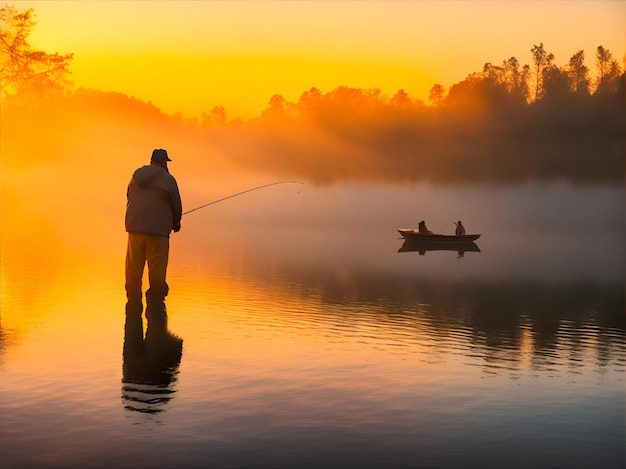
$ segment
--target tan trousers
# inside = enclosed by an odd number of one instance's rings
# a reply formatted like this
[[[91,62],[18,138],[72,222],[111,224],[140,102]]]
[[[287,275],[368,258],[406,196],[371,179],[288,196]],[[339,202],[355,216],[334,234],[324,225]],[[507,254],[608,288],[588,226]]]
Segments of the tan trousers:
[[[145,263],[148,267],[149,288],[146,293],[146,297],[151,297],[157,299],[163,299],[168,293],[169,288],[166,282],[166,275],[169,252],[169,237],[135,232],[128,232],[128,239],[125,269],[126,279],[125,286],[128,300],[141,301],[142,295],[142,279]]]

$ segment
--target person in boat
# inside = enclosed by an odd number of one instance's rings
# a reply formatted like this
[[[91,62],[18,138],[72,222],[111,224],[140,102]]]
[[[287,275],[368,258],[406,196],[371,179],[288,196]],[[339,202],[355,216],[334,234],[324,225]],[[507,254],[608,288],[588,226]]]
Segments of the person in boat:
[[[426,227],[425,221],[420,221],[418,225],[418,230],[420,234],[429,234],[433,233]]]
[[[181,229],[182,206],[180,195],[176,180],[168,171],[167,162],[171,161],[165,149],[155,149],[152,154],[150,165],[143,166],[134,172],[128,186],[125,225],[128,236],[125,273],[126,279],[125,287],[129,304],[134,311],[138,308],[141,316],[142,286],[142,277],[145,264],[148,265],[149,288],[146,292],[146,300],[162,301],[168,293],[166,278],[169,250],[169,238],[171,231],[177,232]]]
[[[456,224],[456,229],[455,234],[458,236],[465,235],[466,233],[465,229],[460,220]]]

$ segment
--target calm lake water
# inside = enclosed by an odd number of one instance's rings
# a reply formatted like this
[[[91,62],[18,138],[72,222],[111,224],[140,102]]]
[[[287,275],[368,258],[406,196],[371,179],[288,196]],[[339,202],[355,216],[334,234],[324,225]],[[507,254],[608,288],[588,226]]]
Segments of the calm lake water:
[[[14,223],[5,217],[2,229],[0,379],[0,468],[201,468],[205,467],[512,468],[625,468],[625,386],[626,354],[624,241],[626,232],[624,188],[572,187],[564,183],[507,187],[344,184],[325,187],[282,185],[243,196],[186,215],[181,232],[172,236],[167,305],[170,331],[183,339],[182,355],[174,347],[124,352],[124,265],[123,198],[109,212],[79,213],[51,235],[38,221]],[[414,226],[423,218],[433,232],[454,233],[454,221],[461,219],[469,233],[481,233],[477,252],[416,251],[404,245],[395,229]],[[199,190],[182,193],[187,210],[212,200]]]

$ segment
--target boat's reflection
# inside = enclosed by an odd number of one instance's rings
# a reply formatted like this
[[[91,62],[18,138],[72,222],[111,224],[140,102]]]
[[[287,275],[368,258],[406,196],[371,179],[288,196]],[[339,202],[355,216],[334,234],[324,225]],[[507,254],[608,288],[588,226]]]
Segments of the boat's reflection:
[[[397,252],[417,252],[422,255],[429,251],[456,251],[459,257],[463,257],[466,252],[481,252],[480,249],[476,243],[472,241],[468,242],[438,241],[428,241],[409,239],[404,239],[404,242]]]

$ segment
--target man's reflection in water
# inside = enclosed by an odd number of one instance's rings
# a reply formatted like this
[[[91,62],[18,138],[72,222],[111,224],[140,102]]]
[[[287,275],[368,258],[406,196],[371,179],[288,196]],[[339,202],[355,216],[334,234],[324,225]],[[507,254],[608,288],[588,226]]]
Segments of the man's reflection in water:
[[[147,329],[144,339],[142,317],[142,303],[129,301],[126,305],[125,335],[123,349],[123,362],[122,397],[124,406],[126,410],[152,414],[158,413],[164,410],[163,406],[171,399],[176,391],[174,387],[182,354],[182,339],[170,333],[167,327],[167,316],[164,299],[147,298],[146,316],[147,322]]]

